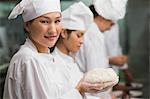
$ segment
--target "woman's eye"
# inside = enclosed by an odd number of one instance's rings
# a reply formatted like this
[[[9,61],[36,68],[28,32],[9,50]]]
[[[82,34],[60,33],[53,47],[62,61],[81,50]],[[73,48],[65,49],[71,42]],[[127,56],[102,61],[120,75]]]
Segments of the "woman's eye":
[[[77,35],[78,38],[82,37],[84,34],[85,33],[80,33],[80,31]]]
[[[56,20],[55,23],[60,23],[62,21],[60,20]]]
[[[82,36],[79,34],[77,34],[77,37],[80,38]]]
[[[50,23],[47,21],[43,21],[45,20],[41,21],[41,23]]]

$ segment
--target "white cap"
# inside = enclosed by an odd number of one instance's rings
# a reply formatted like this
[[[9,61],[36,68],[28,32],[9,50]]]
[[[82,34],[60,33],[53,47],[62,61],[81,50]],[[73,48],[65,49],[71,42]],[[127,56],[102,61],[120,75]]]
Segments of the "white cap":
[[[86,31],[91,23],[93,22],[93,15],[89,8],[84,4],[81,2],[77,2],[79,3],[76,3],[69,7],[69,8],[62,12],[62,24],[63,28],[73,30],[77,30]]]
[[[93,4],[95,9],[97,13],[106,19],[112,20],[114,22],[118,21],[118,20],[123,18],[125,15],[126,10],[126,6],[127,0],[93,0]]]
[[[44,14],[52,12],[61,12],[60,4],[60,0],[23,0],[17,5],[16,6],[12,11],[8,18],[9,19],[13,19],[17,17],[18,15],[22,14],[22,15],[24,22],[26,22],[36,18]]]

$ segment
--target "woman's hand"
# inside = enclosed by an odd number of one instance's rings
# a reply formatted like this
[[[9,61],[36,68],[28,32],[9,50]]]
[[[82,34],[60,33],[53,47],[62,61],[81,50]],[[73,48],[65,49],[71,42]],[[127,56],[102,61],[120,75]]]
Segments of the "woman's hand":
[[[127,62],[127,56],[123,55],[121,56],[117,56],[109,58],[109,64],[113,65],[122,66]]]
[[[96,93],[103,89],[103,84],[95,83],[97,84],[92,84],[87,82],[83,80],[81,80],[76,87],[76,89],[80,92],[83,97],[85,93],[85,92],[90,93]]]

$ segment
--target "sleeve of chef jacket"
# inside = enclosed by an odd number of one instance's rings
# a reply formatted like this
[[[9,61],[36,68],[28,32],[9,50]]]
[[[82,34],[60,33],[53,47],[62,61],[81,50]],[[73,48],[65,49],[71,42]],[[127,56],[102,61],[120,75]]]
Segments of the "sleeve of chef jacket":
[[[111,30],[105,32],[107,33],[104,33],[105,37],[105,41],[106,45],[107,49],[106,47],[108,55],[110,57],[121,55],[122,55],[122,49],[120,45],[119,38],[119,26],[117,22],[111,29]],[[124,66],[120,67],[117,67],[114,65],[111,66],[115,66],[115,68],[122,69],[127,69],[128,67],[127,63],[125,63]],[[113,38],[111,37],[114,36]]]
[[[12,64],[14,68],[12,71],[12,72],[16,72],[14,74],[10,75],[6,78],[6,82],[4,94],[3,98],[6,99],[82,99],[82,97],[79,92],[75,89],[71,89],[67,92],[65,94],[61,95],[60,94],[65,86],[61,85],[62,84],[50,83],[50,84],[47,88],[45,85],[43,80],[42,82],[41,76],[36,69],[37,69],[39,64],[34,60],[30,60],[23,63],[22,62],[14,63]]]

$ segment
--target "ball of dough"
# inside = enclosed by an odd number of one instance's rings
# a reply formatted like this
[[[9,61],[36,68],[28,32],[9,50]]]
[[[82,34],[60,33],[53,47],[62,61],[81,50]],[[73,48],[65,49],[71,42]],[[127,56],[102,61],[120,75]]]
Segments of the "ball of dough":
[[[104,68],[96,68],[90,71],[85,74],[84,80],[90,83],[104,83],[113,82],[117,84],[119,80],[119,78],[115,72],[112,68],[102,69]]]

